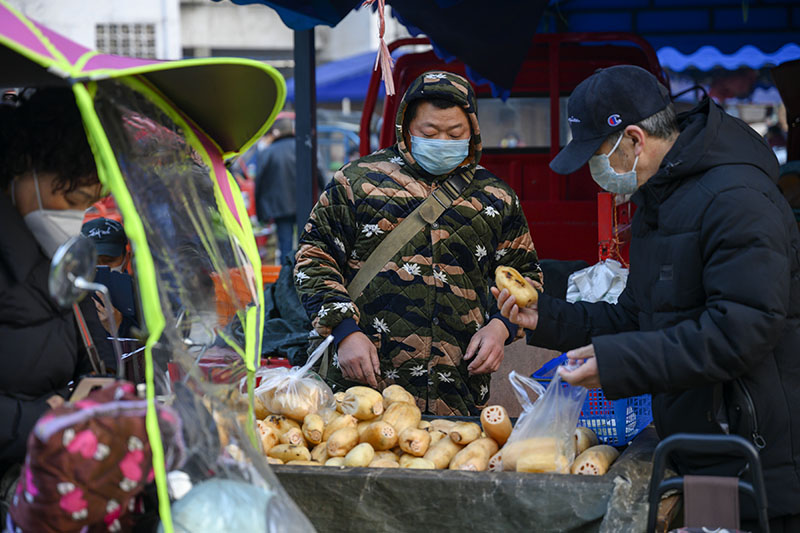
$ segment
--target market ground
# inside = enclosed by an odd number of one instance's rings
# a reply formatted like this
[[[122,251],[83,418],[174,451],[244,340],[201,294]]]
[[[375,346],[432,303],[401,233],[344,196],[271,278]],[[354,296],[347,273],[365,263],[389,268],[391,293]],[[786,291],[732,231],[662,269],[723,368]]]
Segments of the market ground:
[[[560,352],[529,346],[521,339],[505,347],[505,356],[500,368],[492,375],[489,404],[498,404],[505,407],[511,417],[516,417],[521,413],[521,409],[508,380],[508,373],[514,370],[523,375],[529,376],[547,362],[557,356]]]

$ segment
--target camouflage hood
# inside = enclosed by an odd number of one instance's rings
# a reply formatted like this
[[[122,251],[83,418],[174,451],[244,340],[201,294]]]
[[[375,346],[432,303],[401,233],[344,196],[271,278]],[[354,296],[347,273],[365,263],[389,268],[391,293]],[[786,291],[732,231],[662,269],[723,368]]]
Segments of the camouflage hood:
[[[429,71],[419,76],[410,86],[406,92],[400,104],[396,118],[396,125],[397,149],[408,164],[418,172],[424,172],[412,155],[405,139],[410,138],[410,133],[404,131],[404,122],[406,110],[412,101],[422,99],[442,99],[454,102],[464,110],[469,120],[472,131],[469,156],[458,168],[458,170],[474,171],[480,159],[482,148],[477,112],[477,101],[472,85],[464,77],[445,71]]]

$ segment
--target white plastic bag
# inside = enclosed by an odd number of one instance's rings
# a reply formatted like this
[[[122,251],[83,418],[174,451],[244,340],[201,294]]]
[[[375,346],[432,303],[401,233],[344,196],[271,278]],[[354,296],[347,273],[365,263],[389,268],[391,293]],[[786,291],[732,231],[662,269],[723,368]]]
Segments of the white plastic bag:
[[[572,303],[581,301],[590,302],[604,301],[610,303],[616,303],[620,295],[625,288],[629,270],[613,259],[608,259],[584,269],[574,272],[569,276],[567,289],[566,300]]]
[[[196,485],[180,500],[171,507],[175,533],[193,533],[203,531],[215,531],[221,533],[262,533],[267,531],[267,512],[268,504],[273,495],[271,491],[239,481],[224,479],[212,479]],[[159,525],[159,532],[163,532],[163,526]]]
[[[195,533],[204,532],[227,533],[255,533],[276,532],[310,533],[315,530],[307,519],[286,496],[267,488],[236,480],[220,479],[211,479],[195,486],[181,499],[172,505],[174,529],[175,533]],[[159,533],[163,532],[163,526],[159,525]]]
[[[314,364],[322,355],[329,344],[333,341],[333,337],[329,335],[311,355],[305,365],[301,367],[260,369],[255,376],[260,379],[260,385],[254,390],[257,401],[261,403],[266,410],[273,414],[280,414],[297,421],[301,423],[306,415],[316,413],[323,408],[335,409],[335,403],[331,389],[320,376],[311,370]]]
[[[509,374],[509,380],[523,409],[523,413],[519,418],[506,444],[500,451],[503,471],[569,473],[571,465],[575,457],[574,433],[587,392],[586,388],[564,384],[556,368],[549,385],[546,389],[533,378],[523,376],[514,371]],[[535,401],[531,401],[529,389],[539,396]]]

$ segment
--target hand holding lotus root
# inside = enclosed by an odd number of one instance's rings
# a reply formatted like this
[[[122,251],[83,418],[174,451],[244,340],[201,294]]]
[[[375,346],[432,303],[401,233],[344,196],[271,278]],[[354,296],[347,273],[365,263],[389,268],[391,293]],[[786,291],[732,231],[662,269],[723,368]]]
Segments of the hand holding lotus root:
[[[527,307],[538,302],[538,293],[535,287],[528,282],[514,267],[500,266],[495,269],[495,280],[498,290],[506,289],[515,299],[517,305],[521,308]]]

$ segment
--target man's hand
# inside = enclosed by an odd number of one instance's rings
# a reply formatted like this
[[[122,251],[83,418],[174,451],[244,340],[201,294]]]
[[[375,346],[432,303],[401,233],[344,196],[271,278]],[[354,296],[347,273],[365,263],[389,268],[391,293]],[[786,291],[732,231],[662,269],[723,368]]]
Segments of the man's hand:
[[[363,332],[357,331],[344,338],[338,345],[337,356],[343,376],[347,379],[367,384],[377,389],[377,381],[376,376],[380,376],[380,367],[376,347],[369,338]]]
[[[601,388],[597,364],[593,345],[592,344],[567,352],[566,354],[569,360],[580,365],[575,369],[570,371],[563,367],[558,370],[563,380],[573,385],[580,386],[587,388]]]
[[[538,308],[536,304],[521,309],[516,304],[515,298],[505,289],[499,291],[496,287],[492,287],[491,292],[496,298],[498,307],[502,315],[507,318],[513,323],[530,330],[535,330],[538,323]],[[533,283],[528,277],[527,281]]]
[[[489,323],[479,330],[472,338],[468,346],[464,356],[464,360],[469,360],[476,356],[468,368],[469,374],[483,374],[495,372],[499,368],[504,356],[504,346],[509,334],[506,326],[500,319],[492,319]]]
[[[46,402],[51,409],[55,409],[58,407],[62,406],[65,402],[64,398],[57,394],[53,394],[55,395],[49,397]]]
[[[112,331],[108,318],[105,307],[102,302],[102,295],[98,290],[95,294],[101,299],[101,301],[93,300],[100,320],[103,326],[110,335]],[[118,329],[122,321],[122,314],[117,308],[112,306],[112,311],[114,320]]]

